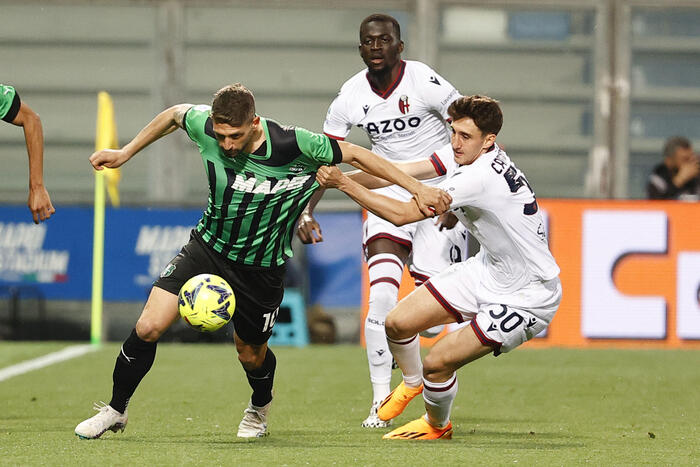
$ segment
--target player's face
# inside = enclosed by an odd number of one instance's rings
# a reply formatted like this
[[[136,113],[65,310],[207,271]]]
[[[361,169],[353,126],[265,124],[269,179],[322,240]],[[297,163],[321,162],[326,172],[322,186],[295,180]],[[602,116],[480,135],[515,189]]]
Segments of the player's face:
[[[255,136],[259,121],[259,117],[256,116],[251,122],[240,126],[232,126],[226,123],[219,123],[213,122],[213,131],[219,145],[226,156],[233,158],[242,152],[249,153]]]
[[[363,26],[360,31],[360,44],[359,48],[360,54],[369,71],[372,72],[385,72],[390,70],[400,62],[403,49],[403,42],[397,38],[392,22],[373,21]]]
[[[461,165],[468,165],[472,163],[483,153],[495,143],[496,134],[483,134],[471,118],[462,118],[451,123],[452,132],[451,143],[453,149],[455,161]]]

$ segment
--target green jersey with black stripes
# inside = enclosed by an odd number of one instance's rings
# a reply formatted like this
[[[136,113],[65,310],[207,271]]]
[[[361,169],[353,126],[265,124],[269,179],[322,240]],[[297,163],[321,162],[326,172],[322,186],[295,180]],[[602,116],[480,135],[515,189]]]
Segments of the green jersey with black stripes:
[[[200,105],[189,108],[184,119],[184,126],[190,138],[198,145],[209,181],[209,196],[208,205],[196,229],[210,247],[236,263],[261,267],[273,267],[281,265],[292,256],[291,244],[297,219],[313,193],[319,186],[315,179],[315,173],[319,166],[340,163],[342,156],[337,142],[324,135],[313,133],[301,128],[286,127],[261,116],[260,123],[265,135],[265,142],[251,154],[240,153],[234,157],[225,156],[216,139],[210,114],[210,106]]]
[[[20,107],[20,99],[15,89],[11,86],[0,84],[0,119],[11,122],[15,119]]]

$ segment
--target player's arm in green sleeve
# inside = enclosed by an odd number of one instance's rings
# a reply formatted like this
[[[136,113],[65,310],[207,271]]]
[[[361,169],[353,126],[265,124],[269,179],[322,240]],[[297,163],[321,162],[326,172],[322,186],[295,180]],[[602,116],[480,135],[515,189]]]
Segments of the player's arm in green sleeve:
[[[370,174],[401,186],[412,194],[418,203],[421,211],[427,216],[441,213],[447,210],[452,198],[442,190],[424,185],[414,178],[395,167],[392,163],[361,147],[348,142],[338,142],[342,153],[342,161]]]
[[[425,215],[419,207],[415,199],[405,202],[393,199],[371,191],[343,174],[337,167],[320,167],[317,173],[317,179],[325,188],[337,188],[345,193],[362,207],[396,225],[403,225],[421,220],[433,214]]]
[[[15,94],[13,106],[17,109],[15,114],[10,108],[10,113],[5,116],[11,124],[23,127],[29,162],[29,192],[27,204],[32,214],[34,224],[49,219],[55,211],[43,179],[43,160],[44,144],[42,123],[38,114],[32,109]]]
[[[144,148],[162,137],[167,135],[179,128],[184,128],[185,122],[184,120],[188,110],[193,106],[190,104],[180,104],[169,108],[160,113],[150,122],[128,143],[120,149],[106,149],[93,153],[90,157],[90,162],[96,170],[101,170],[105,167],[112,168],[120,167],[122,165]]]
[[[421,180],[432,178],[441,175],[436,171],[435,167],[429,159],[417,161],[395,163],[397,162],[391,162],[396,168],[416,179]],[[369,189],[373,189],[385,187],[391,185],[390,181],[369,174],[360,170],[350,171],[344,174],[357,183]]]

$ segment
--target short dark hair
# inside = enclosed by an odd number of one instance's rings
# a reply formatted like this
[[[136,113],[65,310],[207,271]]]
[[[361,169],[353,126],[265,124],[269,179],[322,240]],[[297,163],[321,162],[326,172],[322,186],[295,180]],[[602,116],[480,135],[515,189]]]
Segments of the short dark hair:
[[[666,141],[664,145],[663,152],[663,156],[666,158],[672,157],[676,152],[679,148],[688,149],[692,148],[691,142],[687,138],[680,136],[673,136]]]
[[[455,121],[464,118],[471,118],[483,134],[498,134],[503,124],[503,116],[498,101],[487,96],[474,95],[472,96],[462,96],[451,103],[448,109],[448,113],[452,120]]]
[[[252,92],[239,82],[226,86],[218,90],[214,95],[211,108],[211,114],[212,120],[216,123],[223,123],[237,127],[252,121],[255,116],[255,101]]]
[[[376,13],[378,14],[373,14],[365,18],[361,23],[360,28],[360,32],[368,23],[373,22],[387,22],[392,24],[398,40],[401,40],[401,34],[400,25],[398,21],[393,17],[389,15]],[[362,40],[362,37],[359,38]]]

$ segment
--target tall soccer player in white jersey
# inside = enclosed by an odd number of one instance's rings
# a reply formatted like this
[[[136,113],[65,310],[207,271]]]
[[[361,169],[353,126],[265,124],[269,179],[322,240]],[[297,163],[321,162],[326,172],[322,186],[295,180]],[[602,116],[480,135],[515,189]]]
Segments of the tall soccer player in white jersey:
[[[361,24],[359,52],[367,67],[346,81],[329,109],[324,124],[324,133],[334,139],[344,139],[354,125],[363,129],[371,141],[373,152],[391,161],[425,160],[450,140],[446,122],[448,105],[460,95],[451,84],[424,63],[400,59],[403,48],[399,23],[392,16],[376,14],[364,19]],[[399,228],[370,213],[364,226],[363,239],[369,270],[369,309],[364,326],[370,377],[373,389],[373,401],[369,415],[363,422],[362,427],[384,428],[389,424],[376,416],[377,406],[390,392],[392,358],[387,345],[384,324],[387,313],[396,305],[405,262],[410,261],[410,271],[417,286],[455,262],[463,260],[466,255],[466,231],[460,226],[453,230],[443,229],[432,218]],[[320,229],[311,214],[320,194],[310,204],[300,219],[298,233],[302,241],[309,243],[322,240]],[[402,201],[410,199],[409,193],[396,185],[380,189],[383,194]]]
[[[424,416],[383,436],[388,439],[449,439],[452,435],[450,412],[458,387],[455,370],[491,352],[495,355],[509,351],[538,334],[548,326],[559,305],[562,293],[558,266],[549,250],[543,220],[533,191],[525,176],[495,142],[503,118],[498,102],[488,97],[473,96],[459,98],[449,106],[453,132],[451,144],[435,153],[448,169],[448,177],[437,186],[452,196],[451,208],[481,245],[480,253],[464,262],[455,264],[426,282],[398,304],[386,317],[386,330],[389,346],[403,374],[403,382],[379,405],[378,416],[385,421],[400,415],[411,399],[422,392],[427,410]],[[403,202],[372,192],[365,187],[381,186],[376,178],[360,176],[346,177],[337,168],[333,171],[321,169],[316,176],[322,184],[342,190],[366,209],[399,226],[425,218],[413,201]],[[455,322],[471,321],[470,325],[445,336],[436,343],[421,363],[417,333],[432,326]],[[403,170],[419,179],[436,174],[433,162],[426,160],[400,165]],[[479,390],[472,384],[469,391]]]

